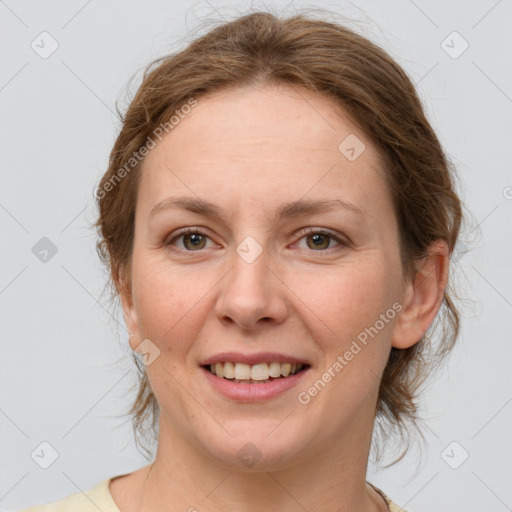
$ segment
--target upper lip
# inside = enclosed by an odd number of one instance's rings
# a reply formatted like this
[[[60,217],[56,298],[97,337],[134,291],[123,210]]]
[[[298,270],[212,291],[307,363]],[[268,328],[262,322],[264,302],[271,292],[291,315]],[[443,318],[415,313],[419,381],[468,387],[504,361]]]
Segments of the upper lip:
[[[306,360],[289,355],[272,352],[262,352],[250,354],[235,352],[226,352],[222,353],[216,354],[200,362],[200,366],[204,366],[213,364],[226,362],[241,363],[252,365],[260,363],[268,363],[277,362],[282,363],[301,364],[305,365],[309,364]]]

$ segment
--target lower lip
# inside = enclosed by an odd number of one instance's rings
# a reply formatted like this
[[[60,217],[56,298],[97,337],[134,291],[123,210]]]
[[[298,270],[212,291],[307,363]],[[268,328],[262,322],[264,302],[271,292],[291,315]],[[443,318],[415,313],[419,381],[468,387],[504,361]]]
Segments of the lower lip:
[[[228,398],[243,402],[254,402],[268,400],[281,394],[298,384],[305,374],[309,371],[309,367],[296,374],[285,378],[281,378],[265,383],[254,383],[248,384],[231,382],[230,380],[218,377],[202,366],[201,368],[207,379],[216,391]]]

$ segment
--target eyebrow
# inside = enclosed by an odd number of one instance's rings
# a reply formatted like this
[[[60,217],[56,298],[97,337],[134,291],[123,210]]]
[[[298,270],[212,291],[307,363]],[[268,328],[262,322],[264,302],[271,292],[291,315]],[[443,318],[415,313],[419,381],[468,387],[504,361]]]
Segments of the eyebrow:
[[[366,214],[363,209],[351,203],[340,199],[324,200],[305,200],[303,199],[283,204],[279,207],[274,216],[274,221],[280,219],[298,216],[303,216],[327,212],[337,209],[345,209],[362,216]],[[210,202],[202,199],[185,196],[170,197],[160,202],[153,207],[148,216],[150,218],[164,210],[175,208],[181,208],[197,214],[218,219],[223,219],[222,209]]]

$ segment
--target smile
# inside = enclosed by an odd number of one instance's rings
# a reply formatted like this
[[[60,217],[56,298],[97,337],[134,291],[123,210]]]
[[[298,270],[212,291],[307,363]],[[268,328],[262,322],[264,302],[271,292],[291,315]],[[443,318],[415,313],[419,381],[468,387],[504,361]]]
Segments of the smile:
[[[275,380],[289,377],[298,373],[307,365],[292,363],[282,363],[278,362],[262,363],[251,365],[243,363],[228,362],[219,362],[205,366],[213,375],[225,379],[238,383],[263,383]]]

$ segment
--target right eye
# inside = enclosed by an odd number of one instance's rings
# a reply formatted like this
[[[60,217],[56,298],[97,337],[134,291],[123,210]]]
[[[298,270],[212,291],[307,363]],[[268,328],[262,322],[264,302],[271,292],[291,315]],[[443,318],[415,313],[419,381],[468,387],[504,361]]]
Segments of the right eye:
[[[196,252],[205,248],[206,240],[210,238],[202,232],[195,228],[187,228],[177,232],[174,237],[165,244],[167,246],[175,246],[175,241],[182,239],[183,248],[178,248],[179,251],[188,252]]]

